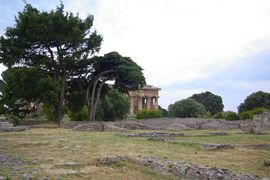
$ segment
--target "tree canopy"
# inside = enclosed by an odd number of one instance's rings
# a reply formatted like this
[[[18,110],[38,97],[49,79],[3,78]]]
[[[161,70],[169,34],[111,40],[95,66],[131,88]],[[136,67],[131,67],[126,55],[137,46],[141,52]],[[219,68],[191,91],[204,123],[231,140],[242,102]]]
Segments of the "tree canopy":
[[[92,58],[88,59],[87,58],[83,64],[84,68],[79,67],[79,70],[74,75],[73,81],[75,84],[71,90],[70,94],[71,98],[69,99],[75,99],[71,97],[74,95],[79,95],[84,98],[81,102],[88,107],[88,117],[90,121],[95,121],[95,115],[100,98],[102,94],[103,86],[109,81],[113,82],[114,88],[118,89],[119,91],[127,93],[129,89],[130,90],[137,89],[145,84],[145,79],[142,72],[142,68],[135,63],[131,58],[122,56],[116,52],[111,52],[102,56],[95,56]]]
[[[219,112],[222,112],[224,107],[223,102],[221,96],[216,95],[208,91],[202,93],[191,95],[193,96],[189,97],[204,105],[206,110],[207,111],[208,111],[213,115]]]
[[[57,92],[59,91],[58,86],[58,82],[52,80],[51,76],[44,76],[39,70],[35,68],[19,67],[14,68],[10,68],[3,72],[2,75],[3,80],[0,81],[1,83],[0,90],[1,94],[1,98],[0,103],[1,109],[4,109],[4,105],[7,109],[8,106],[8,111],[11,111],[18,116],[21,112],[18,110],[28,102],[33,102],[37,100],[47,104],[55,103],[57,96]]]
[[[270,93],[265,92],[261,91],[256,91],[258,92],[255,92],[246,97],[246,98],[243,103],[240,104],[238,108],[238,112],[241,113],[241,112],[254,110],[256,108],[264,108],[269,109],[270,107]]]
[[[201,117],[205,115],[206,113],[205,107],[201,104],[194,100],[194,99],[189,98],[187,99],[181,100],[174,103],[169,106],[168,111],[169,117]]]
[[[92,30],[93,22],[93,16],[90,15],[83,20],[73,13],[64,11],[64,5],[60,4],[56,9],[49,12],[42,12],[28,4],[26,4],[24,10],[17,15],[15,19],[15,27],[11,27],[7,28],[5,35],[0,38],[0,62],[9,68],[17,66],[34,67],[40,70],[44,75],[48,75],[55,81],[59,82],[59,90],[56,101],[54,105],[55,120],[58,122],[62,119],[62,108],[65,96],[66,84],[75,69],[76,64],[80,61],[85,59],[99,51],[103,37],[95,31]]]

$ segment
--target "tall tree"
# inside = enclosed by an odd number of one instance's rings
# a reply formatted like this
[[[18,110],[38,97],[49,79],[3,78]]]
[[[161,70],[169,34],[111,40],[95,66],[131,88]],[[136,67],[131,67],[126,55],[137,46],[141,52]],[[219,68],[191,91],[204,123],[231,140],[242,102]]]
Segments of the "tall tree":
[[[75,68],[74,67],[77,62],[88,58],[95,53],[99,51],[102,41],[102,37],[97,32],[92,30],[93,21],[94,17],[90,15],[83,20],[79,18],[79,16],[69,12],[64,12],[64,6],[62,4],[54,10],[47,12],[42,12],[28,4],[26,4],[24,10],[17,14],[15,27],[11,27],[7,28],[5,35],[0,38],[0,62],[9,67],[19,66],[34,67],[51,76],[53,80],[59,82],[59,90],[54,107],[55,121],[60,122],[62,115],[62,108],[65,96],[66,84]]]
[[[202,93],[191,95],[193,96],[189,97],[204,105],[206,110],[207,111],[208,111],[213,115],[219,112],[222,112],[224,107],[223,102],[221,96],[216,95],[208,91]]]
[[[126,93],[130,90],[137,89],[145,84],[145,79],[142,72],[142,68],[135,63],[131,58],[122,56],[116,52],[111,52],[102,56],[96,56],[83,62],[78,66],[80,71],[77,71],[78,75],[75,72],[73,80],[77,82],[80,89],[85,98],[84,97],[84,101],[88,108],[88,115],[89,121],[95,121],[95,117],[97,106],[100,100],[100,96],[104,85],[109,81],[113,82],[115,88],[121,91]],[[85,69],[81,68],[82,63],[82,67],[86,67]],[[84,65],[87,64],[87,66]]]
[[[248,111],[253,110],[253,109],[262,107],[268,109],[270,109],[270,93],[265,92],[261,91],[256,91],[258,92],[255,92],[246,97],[246,98],[243,103],[240,104],[238,108],[239,113],[246,111]]]

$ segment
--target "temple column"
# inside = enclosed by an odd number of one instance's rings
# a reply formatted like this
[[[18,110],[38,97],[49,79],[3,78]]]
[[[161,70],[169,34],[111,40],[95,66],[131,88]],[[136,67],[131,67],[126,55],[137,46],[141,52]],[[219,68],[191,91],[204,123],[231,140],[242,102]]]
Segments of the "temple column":
[[[130,106],[129,113],[130,115],[134,115],[134,98],[132,97],[130,97]]]
[[[138,97],[138,111],[142,110],[143,108],[143,98],[142,97]]]
[[[147,109],[150,110],[151,108],[151,98],[149,97],[147,97]]]
[[[155,97],[155,110],[158,110],[158,97]]]

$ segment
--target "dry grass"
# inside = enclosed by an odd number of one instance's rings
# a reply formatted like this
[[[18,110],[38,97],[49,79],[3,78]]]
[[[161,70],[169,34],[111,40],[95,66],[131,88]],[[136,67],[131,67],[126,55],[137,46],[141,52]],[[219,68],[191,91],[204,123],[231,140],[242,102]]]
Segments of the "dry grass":
[[[264,159],[270,158],[270,150],[254,150],[241,147],[244,144],[270,143],[270,135],[255,135],[239,133],[238,131],[225,131],[230,134],[226,136],[197,136],[214,131],[210,130],[201,130],[183,131],[190,136],[186,137],[176,137],[176,143],[146,141],[146,138],[131,138],[114,135],[117,132],[77,132],[65,129],[32,129],[24,132],[16,132],[0,133],[0,150],[14,155],[31,162],[36,159],[36,164],[25,165],[26,170],[30,172],[36,171],[33,175],[40,178],[47,176],[53,179],[58,176],[68,179],[159,179],[164,179],[165,177],[159,176],[148,168],[129,163],[125,163],[112,166],[101,166],[96,160],[102,155],[124,155],[135,156],[139,155],[146,156],[155,156],[159,158],[164,158],[172,160],[183,160],[204,166],[226,168],[238,173],[246,173],[256,175],[263,177],[270,177],[270,168],[263,165]],[[236,149],[217,151],[204,151],[200,150],[199,146],[205,143],[225,143],[237,145]],[[8,169],[0,169],[0,175],[6,175],[10,173]],[[64,166],[68,162],[74,162],[78,164],[70,166]],[[131,131],[131,133],[143,131]]]

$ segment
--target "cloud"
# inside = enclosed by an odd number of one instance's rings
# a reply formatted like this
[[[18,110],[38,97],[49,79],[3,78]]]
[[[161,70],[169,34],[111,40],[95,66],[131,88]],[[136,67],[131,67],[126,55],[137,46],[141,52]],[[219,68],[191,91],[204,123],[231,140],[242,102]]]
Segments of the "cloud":
[[[104,35],[104,41],[102,49],[102,53],[106,53],[113,50],[119,51],[123,55],[129,56],[145,69],[145,73],[148,83],[160,86],[176,83],[186,82],[191,80],[207,78],[234,63],[239,59],[247,56],[269,46],[270,32],[270,13],[268,10],[270,6],[270,1],[250,0],[203,0],[135,0],[101,0],[97,1],[95,17],[95,26],[100,33]]]
[[[172,89],[167,91],[166,92],[161,90],[160,93],[160,97],[159,103],[163,108],[167,108],[169,104],[168,103],[172,104],[173,103],[180,100],[185,99],[191,96],[196,93],[200,93],[206,91],[203,89],[180,89],[182,90],[176,89]]]

